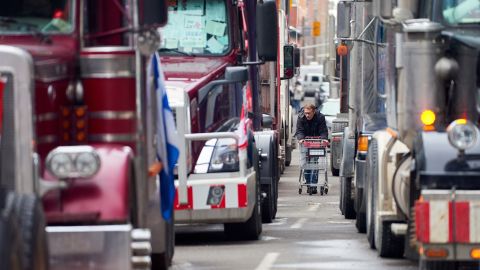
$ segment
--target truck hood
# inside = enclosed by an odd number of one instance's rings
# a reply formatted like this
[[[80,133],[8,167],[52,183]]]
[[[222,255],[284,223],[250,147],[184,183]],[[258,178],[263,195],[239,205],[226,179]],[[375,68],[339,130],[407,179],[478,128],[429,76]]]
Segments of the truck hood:
[[[28,36],[8,37],[8,36],[1,39],[0,44],[18,47],[25,50],[31,54],[34,62],[36,79],[42,81],[51,81],[69,77],[74,71],[74,61],[77,54],[76,39],[69,37],[51,37],[51,43],[43,42],[37,37]]]
[[[181,88],[187,91],[198,88],[215,79],[222,75],[225,68],[233,62],[227,57],[223,58],[191,57],[162,57],[162,68],[164,72],[167,86]]]

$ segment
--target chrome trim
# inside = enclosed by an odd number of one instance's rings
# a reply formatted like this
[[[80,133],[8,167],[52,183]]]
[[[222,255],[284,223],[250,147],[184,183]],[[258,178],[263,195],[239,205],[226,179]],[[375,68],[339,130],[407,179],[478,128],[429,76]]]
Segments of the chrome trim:
[[[135,75],[135,57],[132,55],[90,55],[86,56],[81,56],[80,60],[81,72],[81,78],[133,78]]]
[[[109,142],[133,142],[137,141],[139,137],[138,136],[137,134],[114,134],[106,133],[104,134],[98,134],[90,135],[88,136],[88,140],[92,141]]]
[[[91,119],[98,119],[117,120],[129,120],[136,119],[136,112],[134,111],[98,111],[94,112],[89,112],[88,117]]]
[[[44,113],[37,116],[34,116],[34,121],[38,123],[39,122],[49,121],[56,120],[59,118],[57,113],[53,112],[47,112],[49,113]]]
[[[55,60],[47,60],[45,61],[40,61],[35,63],[35,79],[39,81],[47,83],[59,80],[68,79],[68,68],[67,63],[62,63]]]
[[[104,52],[108,53],[117,52],[133,52],[134,48],[127,46],[105,46],[101,47],[86,47],[82,49],[82,52]]]
[[[9,160],[4,159],[1,165],[0,175],[4,181],[5,186],[17,192],[27,194],[33,194],[35,191],[35,181],[34,176],[38,174],[33,172],[35,168],[32,158],[34,151],[32,142],[34,138],[33,116],[32,95],[34,87],[33,81],[34,75],[34,71],[33,60],[30,54],[23,50],[15,47],[0,45],[0,73],[12,79],[7,82],[7,87],[11,87],[13,94],[9,101],[10,105],[4,108],[4,118],[9,117],[8,121],[3,121],[4,132],[2,139],[10,144],[8,148],[2,149],[4,158],[8,155]],[[5,129],[8,128],[8,137]]]
[[[37,144],[41,144],[54,143],[58,141],[59,139],[57,135],[46,135],[37,138]]]

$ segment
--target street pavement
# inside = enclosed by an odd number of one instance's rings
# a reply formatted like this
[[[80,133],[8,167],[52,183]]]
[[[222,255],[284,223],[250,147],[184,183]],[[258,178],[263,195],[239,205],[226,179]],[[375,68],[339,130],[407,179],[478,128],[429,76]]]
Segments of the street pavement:
[[[279,192],[278,211],[276,220],[270,224],[263,224],[263,231],[261,239],[257,241],[230,241],[223,235],[223,225],[187,226],[177,227],[175,254],[171,270],[210,269],[237,269],[241,270],[292,269],[325,269],[340,270],[347,269],[370,270],[380,269],[391,270],[404,270],[417,269],[416,264],[404,259],[383,259],[377,256],[376,251],[369,248],[365,234],[357,233],[353,220],[345,220],[339,210],[339,177],[332,177],[329,171],[329,181],[330,189],[328,195],[322,196],[318,194],[310,196],[305,191],[300,195],[298,194],[299,158],[298,150],[294,150],[292,165],[286,169],[279,182]]]

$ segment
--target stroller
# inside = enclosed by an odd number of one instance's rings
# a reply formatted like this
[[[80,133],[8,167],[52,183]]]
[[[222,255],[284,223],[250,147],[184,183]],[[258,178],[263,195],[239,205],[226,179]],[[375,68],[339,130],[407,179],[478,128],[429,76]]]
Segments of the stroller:
[[[312,195],[314,189],[319,189],[321,195],[328,194],[328,183],[327,160],[327,154],[328,140],[322,139],[319,137],[306,137],[301,148],[299,184],[299,194],[303,192],[303,187],[307,187],[307,191],[309,195]],[[319,180],[317,183],[312,183],[314,179],[324,175],[324,180],[322,184]],[[307,171],[311,172],[306,176],[312,181],[307,181],[305,173]]]

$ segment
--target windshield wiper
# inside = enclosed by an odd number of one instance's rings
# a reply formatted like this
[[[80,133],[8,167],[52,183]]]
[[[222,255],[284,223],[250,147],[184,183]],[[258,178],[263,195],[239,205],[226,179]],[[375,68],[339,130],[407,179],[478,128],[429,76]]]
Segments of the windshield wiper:
[[[161,48],[157,51],[162,52],[173,52],[184,55],[192,57],[196,56],[195,55],[182,51],[178,49],[166,48]]]
[[[28,30],[32,32],[33,36],[37,37],[43,42],[50,44],[52,41],[50,37],[39,30],[38,31],[37,25],[31,23],[19,21],[11,17],[8,17],[0,16],[0,23],[6,23],[11,24],[24,25]]]

